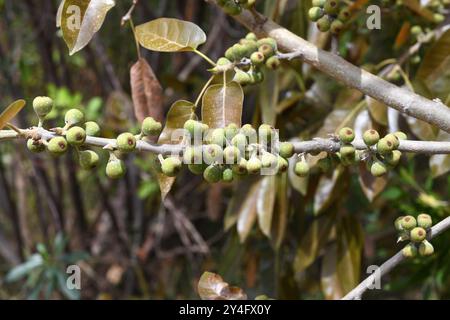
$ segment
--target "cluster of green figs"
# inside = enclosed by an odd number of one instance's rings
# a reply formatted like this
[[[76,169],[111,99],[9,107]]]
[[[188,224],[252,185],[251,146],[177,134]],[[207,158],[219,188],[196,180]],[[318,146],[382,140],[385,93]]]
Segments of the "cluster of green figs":
[[[241,13],[243,9],[250,9],[255,5],[256,1],[257,0],[218,0],[217,3],[224,11],[226,13],[230,15],[237,15]]]
[[[410,242],[402,251],[403,256],[410,258],[416,257],[417,255],[424,256],[431,256],[434,252],[433,245],[427,240],[427,236],[430,232],[432,225],[433,225],[431,216],[422,212],[416,218],[410,215],[398,217],[395,222],[395,227],[399,234],[399,241],[409,240]]]
[[[334,34],[339,34],[342,30],[344,26],[345,22],[347,22],[351,15],[351,11],[347,4],[343,1],[333,0],[313,0],[311,9],[309,10],[308,15],[310,20],[316,23],[317,27],[321,32],[325,32],[330,31]]]

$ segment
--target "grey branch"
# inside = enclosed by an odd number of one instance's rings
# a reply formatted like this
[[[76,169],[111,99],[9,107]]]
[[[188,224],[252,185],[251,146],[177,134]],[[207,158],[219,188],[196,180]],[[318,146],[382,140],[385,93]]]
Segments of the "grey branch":
[[[381,277],[388,273],[399,264],[406,259],[403,255],[401,251],[400,251],[382,264],[379,269],[379,272],[374,272],[350,292],[341,299],[344,300],[351,300],[360,299],[366,290],[373,284],[375,280],[375,276],[379,276]],[[434,226],[432,228],[428,238],[431,239],[437,236],[441,233],[450,228],[450,217],[448,217],[443,220]]]
[[[401,112],[436,126],[450,134],[450,109],[439,100],[431,100],[407,90],[396,86],[352,64],[335,54],[320,49],[313,44],[305,40],[260,14],[255,11],[244,10],[240,15],[234,16],[237,20],[260,37],[269,36],[276,40],[280,49],[284,51],[289,55],[284,58],[288,58],[298,57],[305,62],[314,66],[318,69],[346,85],[349,87],[357,89],[367,95]],[[213,0],[207,0],[208,2],[215,3]]]
[[[398,150],[403,152],[429,154],[450,154],[450,142],[421,141],[407,140],[401,140]],[[339,151],[340,146],[340,142],[332,139],[317,138],[309,141],[293,142],[294,148],[296,153],[304,153],[325,151],[330,153]],[[59,135],[55,133],[41,128],[34,127],[26,130],[22,130],[22,135],[12,130],[0,130],[0,141],[6,140],[10,140],[35,136],[44,140],[48,140]],[[179,144],[153,144],[140,139],[137,143],[137,150],[142,151],[165,155],[172,155],[181,154],[183,150],[183,146]],[[112,139],[97,137],[89,137],[86,138],[85,145],[89,146],[105,148],[116,146],[116,140]],[[357,139],[352,143],[357,150],[366,150],[367,148],[362,139]]]

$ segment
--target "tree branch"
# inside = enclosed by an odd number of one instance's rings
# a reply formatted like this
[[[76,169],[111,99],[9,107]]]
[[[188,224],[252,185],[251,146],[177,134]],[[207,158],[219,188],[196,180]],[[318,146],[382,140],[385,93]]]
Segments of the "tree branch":
[[[376,276],[381,277],[388,273],[399,264],[406,259],[403,255],[401,251],[399,252],[382,264],[379,269],[378,272],[374,272],[350,292],[341,299],[344,300],[351,300],[360,299],[364,293],[374,282]],[[432,227],[428,239],[431,239],[437,236],[444,231],[450,228],[450,217],[447,217],[436,225]]]
[[[450,142],[445,142],[404,140],[400,140],[400,144],[398,150],[403,152],[429,154],[450,154]],[[316,138],[310,141],[292,142],[296,153],[305,153],[325,151],[330,153],[339,151],[341,143],[333,139]],[[25,130],[21,130],[22,134],[12,130],[0,130],[0,141],[10,140],[22,138],[26,138],[35,136],[47,140],[60,135],[53,132],[40,128],[35,127]],[[148,141],[138,140],[136,148],[139,151],[150,152],[155,154],[170,155],[181,154],[183,150],[183,146],[179,144],[164,144],[160,145],[147,142]],[[87,136],[84,146],[89,146],[105,148],[116,146],[116,140],[105,138]],[[352,143],[356,149],[361,150],[368,149],[362,139],[355,139]]]
[[[241,14],[233,17],[238,21],[260,37],[269,36],[273,38],[277,41],[279,48],[287,53],[293,53],[305,62],[314,66],[318,69],[346,85],[349,87],[357,89],[367,95],[401,112],[434,125],[447,132],[450,133],[450,109],[439,100],[430,100],[406,89],[398,87],[348,62],[337,55],[318,48],[313,44],[305,40],[267,18],[255,11],[244,10]],[[216,3],[216,0],[206,0],[207,2]]]

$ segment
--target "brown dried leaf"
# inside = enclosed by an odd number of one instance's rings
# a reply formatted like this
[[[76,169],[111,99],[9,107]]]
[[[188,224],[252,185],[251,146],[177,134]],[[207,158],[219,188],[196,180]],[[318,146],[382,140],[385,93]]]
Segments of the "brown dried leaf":
[[[164,117],[163,106],[163,90],[158,80],[151,67],[144,58],[140,58],[132,67],[130,71],[130,81],[135,115],[138,121],[141,122],[148,116],[152,117],[156,120],[162,122]]]
[[[365,163],[361,163],[359,167],[359,181],[362,189],[368,200],[372,202],[378,194],[380,194],[385,188],[387,184],[388,179],[386,175],[381,177],[374,177],[367,169]]]
[[[0,115],[0,130],[12,119],[20,112],[25,105],[26,104],[25,100],[20,99],[14,102],[9,105]]]
[[[247,300],[247,296],[241,288],[229,286],[229,284],[224,281],[222,277],[216,274],[209,272],[204,272],[200,279],[198,283],[198,294],[202,300]]]

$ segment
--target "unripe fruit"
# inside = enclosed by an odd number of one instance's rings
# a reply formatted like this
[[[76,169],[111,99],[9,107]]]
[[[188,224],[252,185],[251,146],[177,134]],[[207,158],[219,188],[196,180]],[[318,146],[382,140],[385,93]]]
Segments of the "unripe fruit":
[[[341,21],[337,19],[338,20],[334,20],[331,24],[330,29],[333,34],[339,34],[342,30],[344,26],[344,25]]]
[[[402,253],[404,257],[408,258],[412,258],[416,256],[418,251],[415,245],[411,243],[410,243],[402,249]]]
[[[310,169],[308,164],[304,161],[300,161],[296,163],[294,169],[295,174],[300,177],[307,177],[309,174]]]
[[[238,147],[241,151],[244,150],[247,144],[247,138],[244,134],[240,133],[233,137],[230,143],[234,146]]]
[[[234,123],[229,123],[225,128],[225,135],[226,139],[231,140],[239,131],[239,127]]]
[[[204,164],[189,164],[188,167],[189,171],[196,175],[200,175],[203,174],[203,173],[206,168]]]
[[[240,151],[237,147],[233,146],[229,146],[225,148],[223,152],[224,156],[225,163],[228,164],[236,164],[240,157]]]
[[[201,164],[202,162],[203,155],[202,148],[201,146],[194,146],[192,147],[187,147],[184,152],[183,156],[183,160],[185,164]]]
[[[221,128],[216,128],[218,129],[214,129],[212,133],[211,132],[210,143],[218,145],[222,147],[226,144],[225,131],[225,130]]]
[[[395,132],[394,134],[398,139],[399,140],[407,140],[407,136],[404,132],[398,131],[399,132]]]
[[[329,31],[331,25],[330,18],[329,20],[328,16],[324,16],[318,20],[317,23],[317,27],[321,32],[325,32]]]
[[[27,142],[27,146],[28,150],[34,153],[39,153],[44,151],[45,149],[45,145],[44,145],[38,141],[36,141],[32,139],[28,139]]]
[[[342,21],[343,22],[347,21],[350,17],[351,15],[351,13],[350,9],[346,8],[343,9],[339,12],[338,19]]]
[[[332,160],[331,158],[327,156],[327,157],[320,159],[317,163],[318,167],[324,172],[328,172],[332,167]]]
[[[433,16],[433,18],[434,22],[438,24],[443,22],[445,20],[445,16],[441,14],[437,13],[436,12]]]
[[[397,218],[394,223],[395,229],[398,231],[403,231],[402,222],[402,218],[403,220],[404,216],[401,216]]]
[[[84,116],[83,112],[77,109],[71,109],[65,113],[65,121],[66,125],[71,126],[75,125],[79,125],[83,123],[85,119]]]
[[[409,215],[404,217],[403,218],[401,221],[401,225],[404,230],[411,230],[417,226],[417,224],[416,219],[412,216]]]
[[[270,69],[275,70],[279,68],[281,64],[281,63],[278,57],[274,56],[273,56],[269,58],[268,58],[265,64],[266,64],[266,68],[267,67]]]
[[[264,141],[270,141],[274,134],[274,128],[267,124],[261,124],[258,130],[259,138],[260,139]]]
[[[222,174],[222,180],[225,182],[232,182],[233,180],[233,173],[232,169],[228,168],[224,170]]]
[[[124,176],[126,169],[125,165],[123,161],[119,159],[113,159],[108,162],[106,168],[106,174],[109,178],[114,179],[118,179]]]
[[[315,22],[322,17],[323,17],[324,13],[323,9],[319,7],[313,7],[308,11],[308,15],[310,20]]]
[[[191,120],[187,120],[184,125],[184,129],[188,132],[191,138],[193,138],[197,135],[201,135],[203,132],[203,124],[198,121],[190,119]]]
[[[164,174],[169,177],[175,177],[179,172],[181,170],[182,164],[179,158],[175,157],[169,157],[161,161],[161,167],[163,174]]]
[[[238,42],[245,47],[245,55],[246,57],[250,57],[252,53],[258,51],[258,46],[256,42],[256,41],[244,39],[242,39]]]
[[[255,174],[259,173],[262,167],[262,163],[261,162],[256,156],[253,156],[247,163],[247,171],[251,174]]]
[[[254,128],[249,124],[245,124],[240,130],[241,134],[251,143],[256,143],[257,141],[257,132],[255,128]]]
[[[141,130],[142,134],[146,136],[156,136],[160,134],[162,130],[162,124],[151,117],[148,117],[143,120]]]
[[[292,157],[294,154],[294,146],[292,143],[288,142],[282,142],[280,145],[279,155],[282,157],[287,159],[288,158]]]
[[[416,227],[412,229],[410,233],[410,237],[413,242],[422,242],[426,237],[426,231],[424,228],[420,227]]]
[[[210,144],[203,147],[203,159],[204,163],[208,164],[212,164],[216,162],[221,163],[223,162],[223,148],[215,144]]]
[[[372,175],[376,177],[379,177],[384,175],[387,173],[387,169],[385,164],[382,162],[378,160],[377,160],[373,162],[370,169]]]
[[[250,71],[249,74],[252,80],[252,84],[254,84],[261,83],[264,79],[264,74],[263,72],[259,70],[254,69]]]
[[[205,170],[203,174],[204,179],[208,182],[211,183],[215,183],[219,182],[222,178],[222,171],[218,166],[214,165],[209,165]]]
[[[368,129],[370,130],[365,131],[363,135],[363,139],[364,143],[368,146],[372,146],[378,143],[380,139],[380,135],[379,134],[376,130],[372,129]]]
[[[313,0],[312,2],[312,6],[317,7],[321,7],[323,8],[326,2],[326,0]]]
[[[226,2],[222,8],[223,8],[224,12],[230,15],[236,15],[240,14],[242,10],[241,6],[237,4],[233,1],[230,1]]]
[[[235,54],[234,56],[234,51],[232,47],[228,48],[225,52],[225,56],[228,60],[233,61],[237,60],[236,59]]]
[[[261,164],[263,168],[276,168],[278,163],[278,157],[273,154],[269,153],[270,152],[265,152],[261,157]]]
[[[411,27],[410,31],[412,35],[416,37],[423,33],[423,31],[421,27],[422,26],[416,25],[415,25]]]
[[[79,151],[79,163],[81,168],[87,170],[95,168],[98,164],[99,162],[99,158],[98,154],[91,150],[87,150],[83,151]]]
[[[250,58],[251,62],[255,65],[260,65],[265,62],[265,58],[264,54],[258,51],[251,54]]]
[[[86,138],[86,133],[84,129],[80,127],[76,126],[75,126],[71,128],[66,132],[66,136],[67,142],[71,145],[75,146],[79,146],[81,145],[85,142]]]
[[[216,64],[219,66],[225,66],[231,64],[231,61],[225,57],[222,57],[218,59]]]
[[[289,167],[289,163],[288,162],[285,158],[278,156],[278,160],[277,169],[279,173],[282,173],[287,171]]]
[[[251,32],[247,34],[245,38],[245,39],[249,40],[258,41],[258,39],[256,35],[252,32]]]
[[[432,225],[432,219],[430,215],[426,214],[419,214],[417,218],[417,222],[418,226],[423,228],[426,229],[430,228]]]
[[[268,44],[264,44],[259,47],[258,52],[259,52],[264,55],[265,59],[267,59],[271,57],[275,54],[275,52],[272,46]]]
[[[239,69],[237,69],[232,81],[234,81],[244,86],[251,83],[252,82],[252,78],[251,77],[248,73],[243,71]]]
[[[238,163],[232,166],[232,169],[235,174],[239,175],[243,175],[247,174],[247,160],[243,158],[241,158]]]
[[[118,136],[116,141],[117,149],[122,152],[132,152],[136,147],[136,139],[134,135],[130,133],[123,133]]]
[[[65,138],[61,137],[55,137],[50,140],[47,145],[47,150],[51,153],[55,155],[59,155],[63,154],[67,151],[68,147],[68,144]]]
[[[338,12],[339,6],[339,2],[336,0],[327,0],[324,5],[324,9],[327,14],[332,15],[336,14]]]
[[[396,150],[395,150],[390,153],[385,154],[384,157],[385,162],[389,165],[393,167],[397,166],[401,158],[402,153],[400,151]]]
[[[394,143],[391,141],[384,138],[381,138],[377,144],[377,151],[381,154],[387,154],[394,150]]]
[[[85,126],[85,131],[87,136],[91,136],[95,137],[99,135],[101,130],[99,126],[96,122],[92,121],[89,121],[85,123],[84,128]]]
[[[33,101],[33,108],[38,117],[42,119],[46,117],[51,111],[53,107],[53,101],[51,98],[44,96],[40,97],[36,97]]]
[[[257,41],[258,48],[266,44],[271,46],[274,52],[275,51],[277,50],[277,43],[275,39],[268,37],[267,38],[263,38]]]
[[[399,140],[396,135],[392,134],[389,134],[385,136],[384,139],[393,143],[393,147],[394,149],[398,149],[399,145]]]
[[[247,48],[243,45],[239,44],[235,44],[232,46],[234,58],[239,61],[247,55],[247,52],[248,48]]]
[[[341,142],[346,143],[350,143],[354,140],[355,136],[354,130],[348,127],[343,127],[345,128],[340,129],[338,133],[339,138]]]
[[[434,252],[434,248],[432,244],[426,240],[424,240],[419,246],[419,254],[422,256],[429,256],[433,254]]]
[[[354,158],[354,157],[356,150],[352,144],[348,143],[346,143],[340,147],[339,153],[340,153],[342,157],[344,157],[348,159]]]

